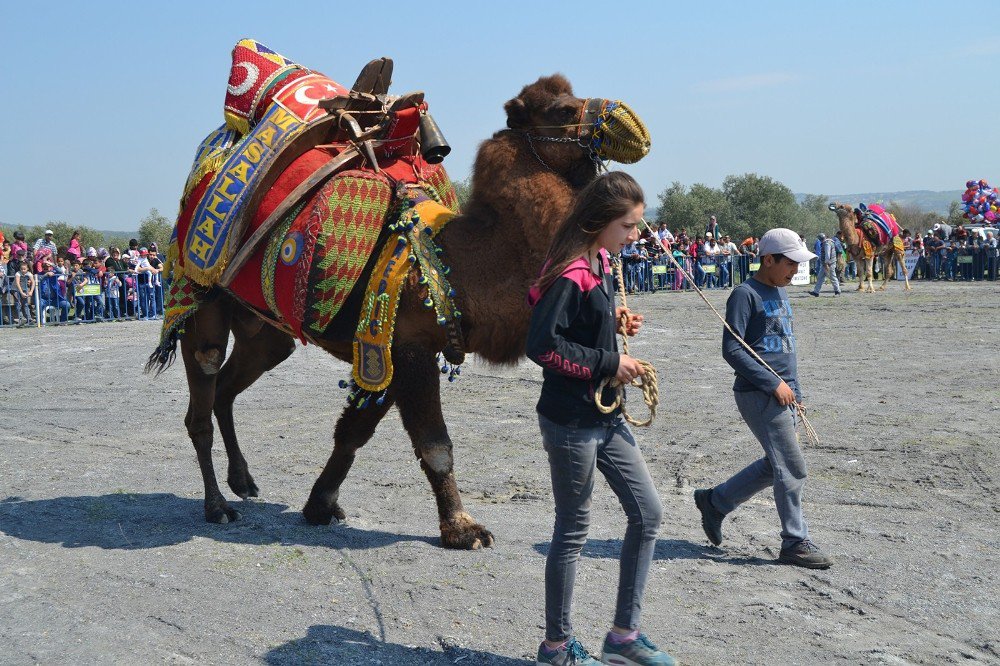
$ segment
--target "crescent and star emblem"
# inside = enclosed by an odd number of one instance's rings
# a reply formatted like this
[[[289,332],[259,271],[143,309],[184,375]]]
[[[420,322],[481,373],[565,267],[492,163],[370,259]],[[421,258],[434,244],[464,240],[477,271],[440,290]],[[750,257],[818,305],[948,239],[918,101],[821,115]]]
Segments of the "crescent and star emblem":
[[[314,87],[313,85],[307,85],[295,90],[294,99],[299,103],[305,105],[316,106],[322,97],[314,98],[307,95],[306,92]],[[325,87],[327,93],[336,93],[336,88],[330,84],[326,84]]]
[[[241,62],[234,65],[234,69],[238,67],[243,68],[246,72],[246,78],[243,83],[237,86],[230,84],[227,87],[228,92],[235,96],[240,96],[248,92],[256,83],[259,77],[259,70],[257,66],[248,62]]]

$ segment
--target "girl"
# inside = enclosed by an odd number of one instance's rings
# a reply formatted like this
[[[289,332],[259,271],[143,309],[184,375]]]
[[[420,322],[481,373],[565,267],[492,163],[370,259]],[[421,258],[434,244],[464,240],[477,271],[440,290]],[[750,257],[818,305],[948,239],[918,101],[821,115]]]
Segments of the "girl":
[[[71,260],[76,261],[81,260],[83,255],[83,250],[80,241],[81,235],[79,230],[73,231],[69,245],[66,250],[66,254]]]
[[[570,611],[577,564],[588,531],[595,470],[600,470],[624,507],[628,519],[622,549],[614,624],[603,645],[602,663],[628,666],[665,665],[675,662],[638,631],[642,598],[663,509],[643,458],[618,408],[606,416],[597,410],[592,396],[604,378],[615,378],[626,384],[645,371],[635,359],[617,352],[615,334],[620,316],[625,315],[624,332],[633,336],[641,327],[642,317],[615,306],[609,255],[636,241],[644,207],[643,191],[629,175],[615,171],[598,177],[581,192],[574,207],[555,235],[540,277],[528,294],[533,310],[527,344],[527,356],[543,367],[543,386],[537,408],[544,448],[548,454],[556,517],[545,573],[546,636],[538,651],[536,664],[562,666],[599,664],[572,634]],[[602,396],[604,405],[613,401],[611,389]]]

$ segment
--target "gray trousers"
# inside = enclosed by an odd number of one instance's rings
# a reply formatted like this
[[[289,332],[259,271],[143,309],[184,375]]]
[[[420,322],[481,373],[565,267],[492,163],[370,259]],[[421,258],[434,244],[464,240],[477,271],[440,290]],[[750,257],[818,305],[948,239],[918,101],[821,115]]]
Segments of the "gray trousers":
[[[612,424],[591,428],[578,428],[559,425],[539,414],[539,421],[544,447],[548,455],[555,506],[555,520],[552,540],[546,562],[545,580],[546,638],[551,641],[563,641],[573,634],[570,616],[577,564],[588,533],[596,469],[602,473],[624,509],[627,521],[620,559],[620,568],[614,625],[631,630],[638,630],[643,596],[663,509],[642,455],[627,424],[620,418]]]
[[[817,280],[813,292],[818,294],[821,290],[826,277],[829,277],[835,293],[839,293],[841,289],[836,271],[833,264],[826,264],[819,262],[817,270]]]
[[[796,419],[794,406],[780,406],[773,396],[759,391],[733,392],[739,412],[764,449],[765,456],[752,463],[723,483],[715,487],[711,496],[712,503],[720,512],[727,514],[762,490],[773,486],[774,498],[781,524],[782,548],[788,548],[808,538],[807,524],[802,514],[801,497],[807,475],[806,464],[796,436]]]

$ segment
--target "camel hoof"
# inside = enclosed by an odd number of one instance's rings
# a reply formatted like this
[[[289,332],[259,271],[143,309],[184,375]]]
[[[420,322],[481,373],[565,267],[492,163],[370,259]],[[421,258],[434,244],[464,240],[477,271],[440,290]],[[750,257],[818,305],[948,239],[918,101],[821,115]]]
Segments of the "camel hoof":
[[[441,538],[443,547],[452,549],[475,550],[485,547],[492,547],[495,541],[493,534],[482,525],[475,522],[469,514],[462,512],[450,520],[441,522]]]
[[[339,522],[346,520],[346,514],[336,501],[330,506],[325,507],[310,500],[303,509],[303,515],[308,523],[315,525],[328,525],[335,520]]]
[[[249,473],[246,473],[242,479],[236,475],[231,476],[227,478],[227,482],[230,488],[236,495],[245,500],[251,497],[259,497],[259,488],[255,483]]]
[[[228,505],[226,502],[219,506],[210,507],[206,505],[205,512],[206,522],[218,524],[225,524],[238,521],[242,519],[242,514]]]

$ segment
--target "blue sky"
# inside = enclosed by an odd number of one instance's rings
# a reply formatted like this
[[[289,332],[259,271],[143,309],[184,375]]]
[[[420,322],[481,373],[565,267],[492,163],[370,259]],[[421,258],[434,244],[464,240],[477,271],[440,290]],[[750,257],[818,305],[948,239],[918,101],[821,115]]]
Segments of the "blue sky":
[[[453,150],[445,164],[455,179],[467,177],[478,143],[505,124],[501,105],[539,75],[564,72],[579,96],[621,99],[632,105],[650,128],[654,147],[646,160],[624,168],[638,178],[651,202],[672,181],[719,186],[726,175],[752,172],[773,177],[796,191],[828,194],[919,189],[958,190],[968,178],[1000,180],[991,146],[1000,146],[1000,42],[994,37],[998,5],[883,1],[818,3],[790,2],[419,2],[344,3],[172,2],[16,3],[0,0],[0,38],[6,49],[0,70],[4,156],[0,163],[0,226],[60,220],[102,229],[134,229],[152,206],[172,218],[198,140],[220,123],[232,46],[239,38],[252,37],[293,60],[349,85],[364,62],[383,55],[395,59],[394,93],[422,89]],[[354,28],[363,15],[372,17],[369,33]]]

